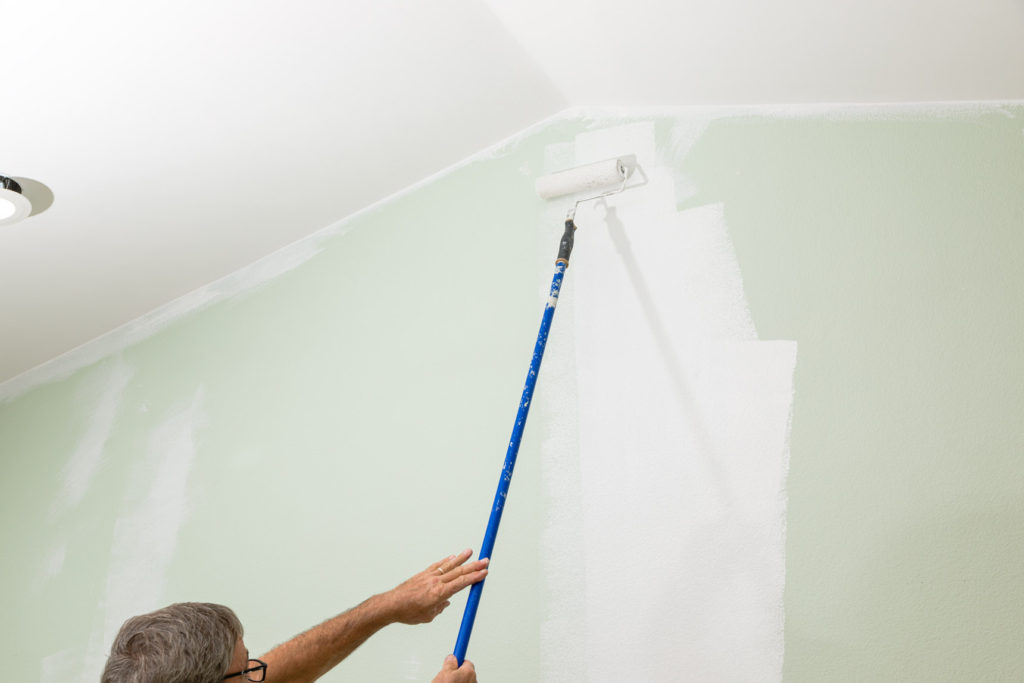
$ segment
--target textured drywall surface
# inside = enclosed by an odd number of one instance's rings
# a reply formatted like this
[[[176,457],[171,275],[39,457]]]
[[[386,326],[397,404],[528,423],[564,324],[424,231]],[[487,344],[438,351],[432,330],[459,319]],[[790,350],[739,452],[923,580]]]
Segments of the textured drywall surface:
[[[1018,343],[1023,336],[1024,106],[1010,105],[593,112],[572,112],[347,222],[277,258],[281,266],[196,297],[191,312],[152,316],[143,333],[123,343],[110,339],[40,376],[0,390],[0,507],[5,560],[0,569],[0,635],[14,654],[7,663],[10,680],[95,680],[111,633],[126,615],[177,600],[213,600],[234,606],[245,622],[249,649],[259,652],[481,537],[550,277],[558,226],[532,191],[532,179],[561,159],[551,153],[594,133],[630,126],[653,128],[655,167],[670,170],[676,214],[725,231],[756,343],[796,344],[788,476],[777,492],[785,502],[784,680],[1014,680],[1024,672],[1019,642],[1024,601],[1022,518],[1024,366]],[[596,604],[590,557],[548,551],[574,522],[560,496],[586,496],[585,416],[575,409],[536,412],[528,426],[470,651],[485,681],[585,680],[595,642],[613,649],[619,641],[587,607]],[[595,281],[581,259],[602,245],[581,234],[552,331],[551,365],[542,370],[537,397],[585,406],[586,354],[577,353],[589,321],[600,321]],[[430,627],[389,627],[326,680],[429,680],[454,642],[462,599]],[[601,575],[627,607],[684,549],[695,558],[712,554],[681,531],[702,528],[690,516],[625,554],[619,572]],[[651,371],[687,337],[676,325],[694,293],[664,291],[610,307],[653,333],[651,351],[622,361],[621,368]],[[629,234],[635,270],[615,251],[604,256],[634,293],[657,282],[660,263],[687,262],[670,240],[659,254]],[[693,646],[632,622],[624,635],[650,635],[661,658]],[[676,378],[636,375],[637,390],[677,392]],[[716,387],[718,410],[753,390],[739,381]],[[593,528],[585,539],[607,559],[618,536]],[[648,501],[615,501],[625,527]],[[710,680],[701,670],[683,666],[665,680]],[[557,447],[582,456],[555,461],[556,473],[540,455]],[[608,657],[626,663],[637,654],[626,639]],[[713,510],[709,499],[672,503],[700,514]],[[740,414],[734,425],[738,437],[764,416]],[[663,595],[670,606],[694,586],[682,584]],[[626,442],[620,467],[642,457]],[[695,615],[679,612],[680,628],[693,628]],[[640,332],[613,327],[623,344]],[[623,424],[644,425],[643,416],[618,415]],[[715,614],[718,624],[748,616]]]

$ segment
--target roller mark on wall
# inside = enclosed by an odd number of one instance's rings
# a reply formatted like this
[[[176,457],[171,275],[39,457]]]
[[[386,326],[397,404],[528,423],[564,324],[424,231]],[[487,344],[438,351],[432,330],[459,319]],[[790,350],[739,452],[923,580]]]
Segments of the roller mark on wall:
[[[671,159],[678,160],[684,159],[694,144],[703,134],[709,125],[709,121],[700,119],[679,120],[671,129],[669,142]],[[691,178],[676,172],[675,176],[675,199],[676,203],[682,203],[689,199],[696,194],[698,189]]]
[[[40,683],[55,683],[63,681],[85,680],[83,676],[76,674],[81,661],[81,650],[68,648],[48,655],[41,660],[40,673]],[[99,680],[97,676],[91,680]]]
[[[60,494],[55,501],[50,516],[55,517],[79,504],[89,489],[102,462],[104,448],[112,433],[121,404],[123,395],[133,372],[124,361],[118,358],[107,367],[100,367],[84,384],[76,399],[76,405],[89,406],[90,410],[85,431],[60,474],[62,484]]]
[[[60,473],[61,488],[51,507],[49,517],[51,523],[66,516],[82,502],[93,483],[97,473],[102,465],[104,449],[113,431],[124,393],[133,372],[120,358],[115,358],[110,364],[99,366],[86,379],[76,396],[75,405],[89,407],[89,412],[85,419],[85,429]],[[46,582],[59,576],[64,568],[67,554],[68,542],[66,538],[59,538],[46,553],[41,568],[33,582],[33,590],[40,590]]]
[[[67,549],[67,543],[62,541],[58,546],[51,550],[46,559],[43,570],[43,576],[46,578],[53,578],[59,575],[64,565]]]
[[[578,212],[576,250],[562,303],[571,311],[573,347],[550,358],[562,378],[575,365],[575,382],[546,383],[546,416],[564,428],[578,427],[574,436],[552,434],[543,444],[544,474],[551,501],[544,553],[549,594],[557,597],[542,631],[542,670],[545,680],[573,681],[668,680],[780,680],[782,660],[785,508],[785,484],[796,343],[759,340],[744,297],[742,277],[720,206],[711,205],[677,213],[672,168],[660,164],[652,124],[641,123],[588,132],[575,138],[576,165],[635,152],[648,184]],[[699,121],[674,131],[666,156],[684,155],[705,126]],[[558,661],[561,651],[572,653],[572,667]],[[565,308],[560,327],[551,338],[565,334]],[[550,412],[553,400],[563,407]]]
[[[196,433],[203,423],[203,389],[201,385],[186,404],[173,409],[153,431],[144,456],[133,468],[126,489],[123,511],[115,523],[109,570],[103,602],[103,624],[94,635],[90,650],[106,652],[125,618],[162,607],[166,573],[174,556],[179,531],[189,515],[189,477],[196,455]],[[94,681],[100,675],[97,670],[89,673]]]

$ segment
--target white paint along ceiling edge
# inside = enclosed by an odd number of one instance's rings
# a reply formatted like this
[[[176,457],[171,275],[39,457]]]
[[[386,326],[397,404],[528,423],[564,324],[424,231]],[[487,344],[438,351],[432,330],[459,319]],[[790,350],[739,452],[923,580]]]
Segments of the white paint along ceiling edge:
[[[578,0],[440,0],[429,4],[391,0],[361,3],[308,0],[285,7],[267,0],[179,2],[37,0],[4,6],[0,33],[5,55],[5,86],[0,133],[0,173],[46,182],[56,197],[48,211],[0,231],[0,383],[17,376],[380,200],[551,115],[575,105],[641,106],[1014,100],[1024,98],[1024,1],[844,0],[838,2],[725,0],[710,2]]]

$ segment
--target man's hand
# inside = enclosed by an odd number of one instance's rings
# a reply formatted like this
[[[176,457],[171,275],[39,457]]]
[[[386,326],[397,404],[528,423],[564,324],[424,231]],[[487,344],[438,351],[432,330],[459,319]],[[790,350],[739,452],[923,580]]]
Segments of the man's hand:
[[[468,586],[484,579],[487,573],[488,559],[465,563],[472,556],[472,550],[467,550],[435,563],[380,597],[386,600],[393,615],[393,620],[401,623],[410,624],[429,623],[449,605],[448,598]],[[452,681],[476,680],[472,679],[453,678]]]
[[[465,660],[460,668],[455,655],[448,655],[441,670],[434,679],[432,683],[477,683],[477,679],[474,666],[469,660]]]

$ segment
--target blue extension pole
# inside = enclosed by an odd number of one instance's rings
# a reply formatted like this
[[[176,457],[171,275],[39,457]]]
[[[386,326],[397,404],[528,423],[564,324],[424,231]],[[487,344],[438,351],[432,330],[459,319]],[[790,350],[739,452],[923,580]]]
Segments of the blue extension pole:
[[[527,419],[550,328],[557,303],[563,277],[568,265],[568,260],[572,249],[575,226],[571,218],[565,222],[565,232],[562,238],[548,299],[543,316],[515,422],[479,555],[479,559],[491,558],[522,437]],[[480,581],[471,587],[454,651],[460,667],[464,661],[485,581]]]

